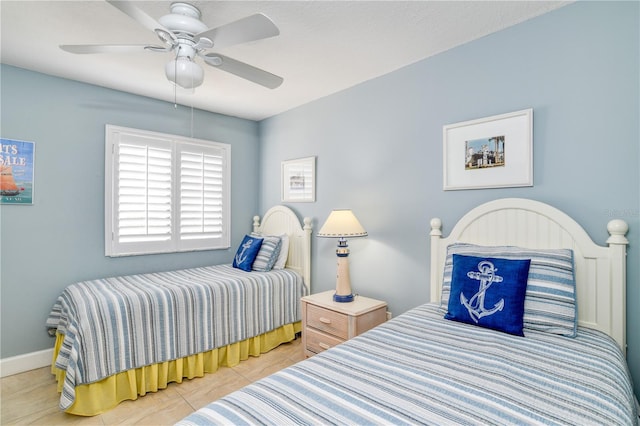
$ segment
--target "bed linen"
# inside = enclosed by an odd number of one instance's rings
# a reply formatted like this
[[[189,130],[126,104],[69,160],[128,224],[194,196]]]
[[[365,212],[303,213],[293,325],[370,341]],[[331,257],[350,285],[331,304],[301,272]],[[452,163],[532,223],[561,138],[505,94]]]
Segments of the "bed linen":
[[[206,406],[180,421],[177,425],[242,424],[302,425],[309,424],[374,425],[385,424],[485,424],[636,425],[637,419],[630,376],[623,355],[614,340],[600,331],[579,327],[575,339],[534,330],[521,337],[443,319],[444,311],[436,304],[425,304],[342,344],[259,381]]]
[[[141,396],[164,389],[172,382],[182,383],[184,379],[191,379],[214,373],[221,367],[233,367],[252,356],[257,357],[277,347],[281,344],[295,340],[297,335],[301,330],[301,320],[254,337],[205,352],[185,357],[120,372],[93,383],[77,385],[74,389],[75,395],[74,403],[65,410],[66,413],[83,416],[93,416],[106,412],[126,400],[135,400]],[[55,367],[55,360],[64,340],[64,335],[58,333],[56,341],[51,372],[56,377],[58,394],[62,392],[66,372]]]
[[[150,365],[183,358],[252,338],[301,320],[299,300],[306,292],[301,276],[289,269],[266,272],[244,272],[227,264],[169,272],[142,274],[81,282],[67,287],[57,300],[46,323],[49,331],[63,336],[55,362],[55,368],[64,372],[64,383],[61,390],[60,407],[65,410],[74,403],[76,386],[95,383],[114,374]]]

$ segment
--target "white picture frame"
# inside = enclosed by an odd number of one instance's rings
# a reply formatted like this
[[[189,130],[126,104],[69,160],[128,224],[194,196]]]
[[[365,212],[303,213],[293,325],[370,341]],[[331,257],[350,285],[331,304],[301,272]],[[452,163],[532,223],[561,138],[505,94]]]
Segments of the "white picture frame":
[[[458,190],[533,186],[533,108],[509,113],[447,125],[443,126],[443,190]]]
[[[282,161],[281,170],[281,200],[284,202],[315,202],[315,168],[316,156]]]

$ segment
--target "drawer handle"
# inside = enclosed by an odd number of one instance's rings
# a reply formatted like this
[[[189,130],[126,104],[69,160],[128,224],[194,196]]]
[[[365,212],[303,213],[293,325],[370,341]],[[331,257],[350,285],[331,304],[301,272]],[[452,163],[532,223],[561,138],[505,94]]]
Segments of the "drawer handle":
[[[331,320],[327,318],[321,317],[320,316],[319,321],[325,324],[331,324]]]
[[[326,350],[331,348],[331,346],[325,343],[319,342],[318,345],[322,348]]]

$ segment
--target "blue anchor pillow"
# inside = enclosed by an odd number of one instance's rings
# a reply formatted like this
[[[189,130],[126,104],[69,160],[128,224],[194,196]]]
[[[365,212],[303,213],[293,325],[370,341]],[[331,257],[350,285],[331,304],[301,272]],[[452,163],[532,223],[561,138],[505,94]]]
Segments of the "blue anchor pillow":
[[[249,272],[251,272],[253,264],[257,256],[263,242],[263,238],[249,236],[246,234],[234,257],[232,267],[240,269]]]
[[[446,319],[453,320],[496,330],[523,337],[523,328],[524,302],[530,263],[530,259],[517,260],[485,257],[481,257],[453,254],[453,265],[451,283],[451,288]]]

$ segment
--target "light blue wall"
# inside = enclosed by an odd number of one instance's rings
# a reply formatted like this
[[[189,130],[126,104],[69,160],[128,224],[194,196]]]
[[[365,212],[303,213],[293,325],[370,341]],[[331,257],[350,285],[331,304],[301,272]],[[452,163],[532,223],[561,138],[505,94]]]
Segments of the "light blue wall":
[[[351,239],[351,275],[354,292],[386,300],[395,315],[429,300],[429,220],[435,216],[443,219],[445,236],[464,213],[481,202],[503,197],[527,197],[552,204],[576,219],[597,243],[605,245],[607,222],[616,216],[629,222],[627,315],[628,319],[628,359],[638,394],[640,389],[640,262],[640,228],[639,123],[640,63],[639,2],[579,2],[407,67],[400,70],[261,122],[261,211],[280,201],[280,161],[287,159],[317,155],[317,202],[290,205],[302,216],[313,216],[316,231],[333,208],[352,208],[369,234],[367,239]],[[455,191],[442,191],[442,125],[519,110],[527,108],[534,109],[534,187],[522,188]],[[331,290],[335,285],[334,240],[313,239],[312,291]]]
[[[193,136],[191,132],[191,109],[184,107],[175,108],[172,104],[2,65],[1,72],[1,137],[36,142],[35,202],[33,206],[4,205],[0,207],[1,267],[1,358],[52,348],[53,341],[46,333],[44,323],[53,303],[64,287],[77,281],[117,275],[174,269],[230,262],[236,247],[245,233],[251,231],[252,217],[258,213],[258,126],[256,122],[195,110],[193,118]],[[104,124],[110,124],[168,133],[231,144],[232,174],[232,250],[224,250],[108,259],[104,254]]]

